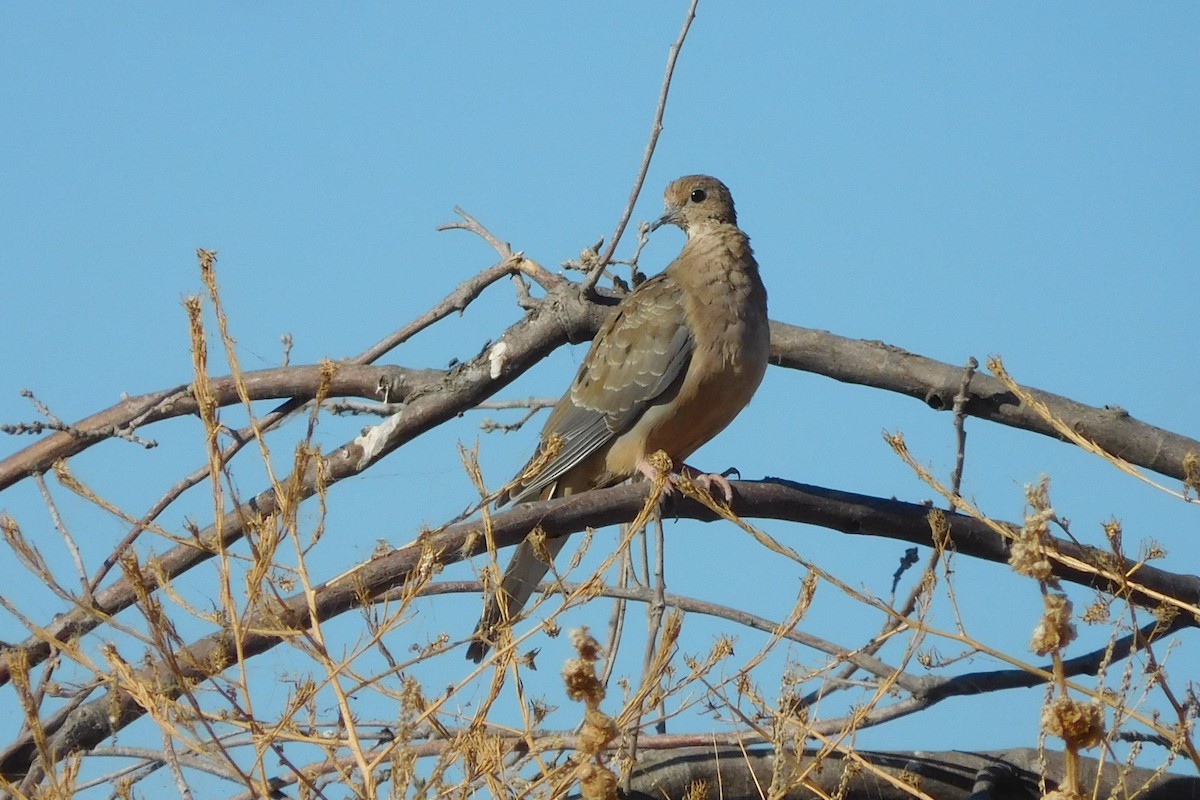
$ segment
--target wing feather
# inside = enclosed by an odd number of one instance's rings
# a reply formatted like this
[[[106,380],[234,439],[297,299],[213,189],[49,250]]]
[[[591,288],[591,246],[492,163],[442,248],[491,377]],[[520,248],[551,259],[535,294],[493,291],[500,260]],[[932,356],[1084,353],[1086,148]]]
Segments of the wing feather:
[[[569,391],[559,401],[543,429],[538,453],[530,463],[536,463],[550,440],[556,436],[560,443],[557,450],[534,475],[526,478],[501,502],[530,500],[617,436],[630,429],[650,406],[670,396],[686,371],[694,346],[693,337],[684,316],[682,291],[665,272],[643,283],[621,304],[599,332],[583,362]]]

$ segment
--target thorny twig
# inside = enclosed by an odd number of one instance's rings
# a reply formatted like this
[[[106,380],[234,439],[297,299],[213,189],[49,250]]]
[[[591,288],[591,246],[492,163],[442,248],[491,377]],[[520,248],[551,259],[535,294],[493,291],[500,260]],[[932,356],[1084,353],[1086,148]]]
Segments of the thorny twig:
[[[132,432],[149,411],[141,417],[121,426],[110,426],[100,429],[85,431],[65,422],[52,413],[47,405],[38,399],[31,390],[21,389],[19,394],[31,401],[37,411],[47,418],[48,422],[37,422],[10,424],[0,424],[0,432],[16,435],[23,434],[39,434],[48,431],[57,431],[66,433],[76,439],[99,440],[110,438],[119,438],[137,444],[146,449],[152,449],[158,445],[154,439],[143,439]]]
[[[525,277],[529,277],[547,290],[565,280],[551,273],[535,261],[526,258],[522,252],[513,252],[509,243],[501,240],[475,218],[460,207],[455,205],[454,210],[463,220],[439,225],[436,230],[463,230],[474,233],[482,238],[495,249],[502,259],[502,263],[510,266],[514,285],[518,295],[518,305],[527,310],[537,305],[530,293]]]
[[[519,418],[513,422],[505,423],[498,423],[490,418],[486,418],[478,424],[480,429],[487,433],[498,432],[508,433],[518,431],[543,408],[547,406],[542,406],[534,408],[530,408]]]

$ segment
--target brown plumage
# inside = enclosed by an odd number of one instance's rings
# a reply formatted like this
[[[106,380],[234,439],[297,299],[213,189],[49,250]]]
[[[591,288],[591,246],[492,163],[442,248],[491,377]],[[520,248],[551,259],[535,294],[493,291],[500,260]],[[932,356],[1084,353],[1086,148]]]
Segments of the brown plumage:
[[[613,485],[637,474],[654,475],[647,457],[662,449],[681,470],[687,457],[727,426],[749,401],[766,371],[769,348],[766,294],[747,236],[738,227],[732,198],[725,184],[710,176],[692,175],[673,181],[665,191],[665,214],[653,225],[677,224],[689,237],[678,257],[660,274],[640,285],[621,302],[596,336],[568,392],[557,402],[542,431],[540,449],[497,505],[546,499]],[[496,624],[516,617],[548,569],[527,540],[518,546],[501,582],[505,608],[497,596],[489,597],[467,656],[478,663],[486,653]],[[525,475],[552,437],[558,439],[558,448],[533,475]],[[565,545],[566,537],[545,541],[551,558]],[[728,482],[718,475],[700,478],[729,492]]]

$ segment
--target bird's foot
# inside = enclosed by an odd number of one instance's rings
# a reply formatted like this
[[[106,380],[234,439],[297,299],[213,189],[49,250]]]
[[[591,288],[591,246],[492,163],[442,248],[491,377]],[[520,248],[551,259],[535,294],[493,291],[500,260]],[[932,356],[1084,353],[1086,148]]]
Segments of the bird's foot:
[[[653,453],[639,461],[636,468],[638,473],[653,484],[661,484],[663,497],[672,495],[676,487],[678,476],[672,472],[673,465],[670,459],[662,450]]]
[[[717,473],[704,473],[684,463],[681,473],[716,499],[722,500],[727,504],[733,501],[733,487],[725,474]]]
[[[725,474],[706,473],[684,463],[679,472],[672,471],[670,459],[660,452],[640,461],[636,470],[650,482],[663,482],[662,494],[667,497],[671,496],[678,487],[681,479],[685,478],[714,497],[728,503],[733,500],[733,490],[730,482]]]

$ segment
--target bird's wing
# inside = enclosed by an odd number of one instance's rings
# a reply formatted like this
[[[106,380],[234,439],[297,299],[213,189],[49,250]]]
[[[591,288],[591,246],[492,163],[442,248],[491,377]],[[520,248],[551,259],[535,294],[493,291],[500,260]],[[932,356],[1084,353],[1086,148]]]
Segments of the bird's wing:
[[[555,436],[560,440],[559,446],[534,475],[526,477],[510,497],[515,503],[531,498],[611,440],[631,428],[649,406],[670,394],[686,371],[693,351],[693,336],[684,311],[682,290],[665,272],[643,283],[621,304],[599,332],[583,362],[572,385],[551,414],[542,433],[542,448]]]

